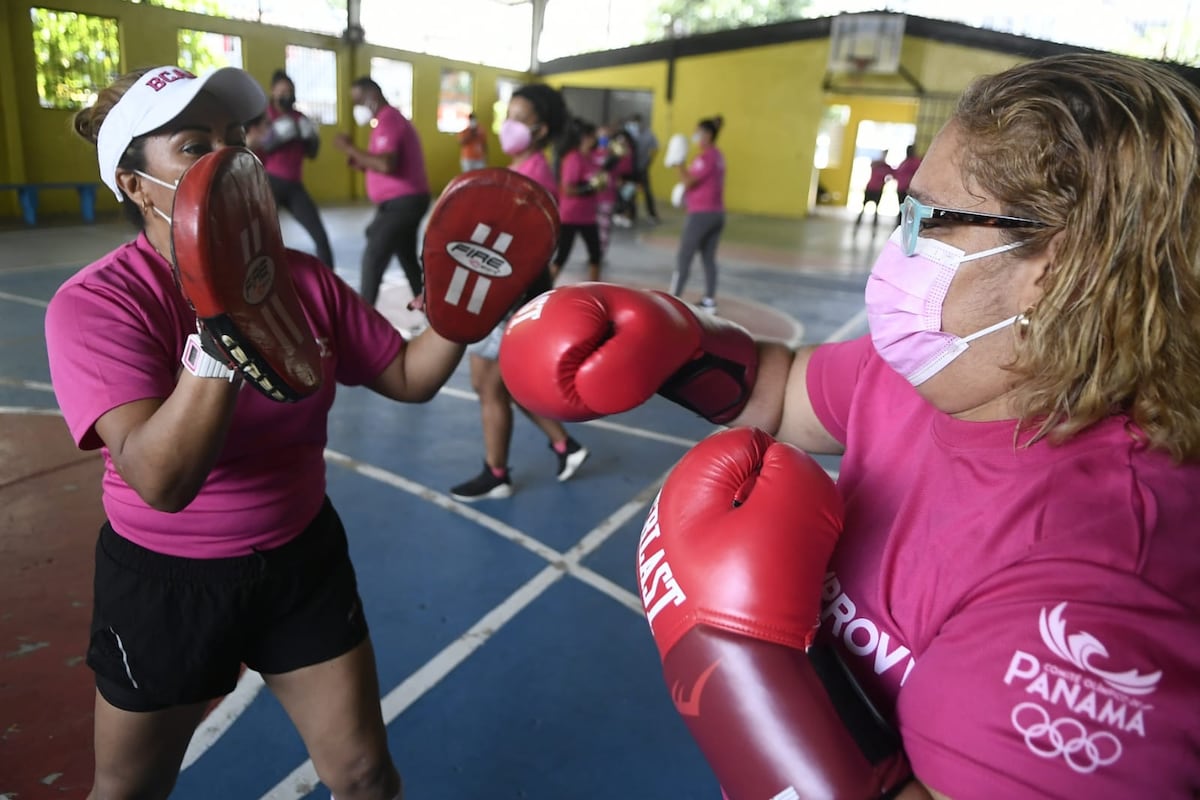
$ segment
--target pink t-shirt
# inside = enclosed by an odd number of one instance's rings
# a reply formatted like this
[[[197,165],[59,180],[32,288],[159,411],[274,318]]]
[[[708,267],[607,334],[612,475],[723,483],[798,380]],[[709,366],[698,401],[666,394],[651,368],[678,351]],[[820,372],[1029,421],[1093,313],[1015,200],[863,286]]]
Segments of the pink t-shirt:
[[[596,225],[597,207],[598,202],[596,194],[578,195],[567,194],[566,187],[588,180],[599,171],[589,156],[584,156],[577,150],[572,150],[565,155],[561,164],[561,183],[559,192],[560,204],[560,218],[562,223],[572,225]]]
[[[558,201],[558,187],[554,174],[545,157],[541,151],[536,151],[521,161],[510,164],[510,169],[534,180],[548,190],[554,198]]]
[[[381,173],[370,170],[366,171],[365,184],[369,199],[376,204],[400,197],[429,193],[429,186],[421,143],[415,127],[393,106],[385,105],[376,113],[375,124],[370,134],[368,150],[373,154],[393,152],[397,154],[394,171],[390,173]]]
[[[870,168],[870,172],[865,190],[869,192],[881,192],[885,185],[889,177],[893,176],[894,172],[892,168],[886,161],[879,159],[871,163]]]
[[[291,275],[324,358],[325,383],[317,393],[293,405],[274,402],[250,387],[243,386],[221,454],[197,497],[182,511],[172,514],[153,510],[121,479],[93,424],[109,410],[140,399],[169,397],[176,384],[186,336],[195,330],[195,316],[178,289],[171,268],[142,235],[69,278],[57,291],[46,312],[46,338],[53,387],[70,432],[81,449],[103,448],[103,506],[116,533],[159,553],[196,558],[232,557],[279,546],[301,532],[320,508],[326,491],[323,451],[327,438],[326,422],[337,384],[360,385],[373,381],[399,352],[404,342],[391,324],[321,262],[307,254],[289,250]]]
[[[301,138],[297,138],[265,155],[261,159],[267,173],[286,180],[298,182],[302,179],[302,167],[306,152],[306,146]],[[297,124],[304,115],[297,111],[281,112],[272,105],[268,105],[267,112],[268,119],[272,122],[284,115],[291,117]]]
[[[907,193],[913,177],[920,165],[922,159],[918,156],[908,157],[895,168],[892,174],[896,182],[897,191]]]
[[[883,714],[897,724],[917,777],[956,800],[979,798],[1191,798],[1200,790],[1200,552],[1196,539],[1200,465],[1174,466],[1167,456],[1133,441],[1125,418],[1108,419],[1058,447],[1044,441],[1027,448],[1014,447],[1014,422],[965,422],[938,412],[880,358],[867,338],[817,348],[808,367],[808,390],[815,412],[828,431],[846,446],[837,483],[846,503],[846,527],[826,577],[820,634],[833,642]]]
[[[609,171],[606,185],[597,192],[595,196],[598,204],[614,204],[617,198],[616,183],[616,165],[614,164],[613,169]],[[597,172],[602,172],[605,163],[610,155],[608,147],[596,146],[591,154],[593,164]]]
[[[688,166],[688,174],[699,181],[685,191],[685,205],[689,213],[706,212],[721,212],[725,210],[723,199],[723,190],[725,178],[725,163],[722,152],[714,146],[699,153]]]

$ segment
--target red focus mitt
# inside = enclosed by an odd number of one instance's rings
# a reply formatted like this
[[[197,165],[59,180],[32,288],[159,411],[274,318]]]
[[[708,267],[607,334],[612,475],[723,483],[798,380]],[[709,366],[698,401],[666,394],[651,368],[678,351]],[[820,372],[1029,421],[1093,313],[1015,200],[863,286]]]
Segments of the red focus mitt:
[[[251,385],[273,400],[292,403],[314,393],[323,383],[320,353],[293,285],[271,189],[261,162],[248,149],[227,147],[201,157],[184,174],[177,185],[172,212],[172,254],[179,287],[196,313],[201,334],[206,333],[229,365],[240,369]]]
[[[461,174],[450,182],[433,208],[424,234],[423,261],[425,276],[424,305],[430,325],[440,336],[467,345],[485,338],[523,298],[530,285],[545,272],[556,248],[560,223],[554,196],[534,180],[506,168],[490,168]]]

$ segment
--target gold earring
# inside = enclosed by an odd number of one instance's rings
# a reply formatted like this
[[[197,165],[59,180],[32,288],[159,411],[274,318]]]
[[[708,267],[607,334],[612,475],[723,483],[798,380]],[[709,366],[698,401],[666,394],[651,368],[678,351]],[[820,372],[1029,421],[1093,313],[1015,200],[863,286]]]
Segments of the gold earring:
[[[1031,315],[1033,311],[1033,307],[1029,307],[1018,315],[1015,324],[1015,328],[1018,338],[1025,339],[1028,335],[1031,322]]]

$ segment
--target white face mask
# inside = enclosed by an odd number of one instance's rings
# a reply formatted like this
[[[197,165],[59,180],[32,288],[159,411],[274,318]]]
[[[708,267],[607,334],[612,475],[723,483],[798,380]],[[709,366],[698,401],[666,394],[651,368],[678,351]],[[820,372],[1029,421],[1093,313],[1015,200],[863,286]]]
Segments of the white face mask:
[[[362,126],[368,125],[374,117],[374,114],[369,107],[362,105],[354,105],[352,111],[353,117],[357,125]]]
[[[139,170],[134,170],[135,173],[146,180],[170,190],[173,192],[177,189],[178,181],[173,184],[166,182]],[[151,209],[169,224],[172,224],[172,218],[156,206]]]

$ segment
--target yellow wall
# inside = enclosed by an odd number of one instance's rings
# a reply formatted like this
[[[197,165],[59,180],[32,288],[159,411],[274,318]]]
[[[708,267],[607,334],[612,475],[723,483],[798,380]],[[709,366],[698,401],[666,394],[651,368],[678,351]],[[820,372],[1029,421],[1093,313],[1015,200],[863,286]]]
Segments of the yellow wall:
[[[850,118],[845,128],[841,151],[842,156],[838,164],[819,171],[821,184],[835,196],[837,205],[845,205],[850,198],[849,190],[859,124],[864,121],[916,124],[917,120],[918,103],[916,98],[860,96],[829,94],[824,97],[824,105],[846,105],[850,107]]]
[[[806,215],[814,154],[822,92],[820,86],[828,51],[828,40],[814,40],[684,58],[676,61],[673,101],[666,102],[667,65],[666,61],[551,75],[546,78],[551,85],[647,90],[654,92],[653,127],[662,147],[673,133],[691,134],[699,120],[721,114],[725,121],[717,143],[727,159],[726,204],[731,211],[789,217]],[[663,167],[659,157],[650,175],[655,194],[666,200],[678,174]]]
[[[804,217],[811,208],[816,173],[812,166],[819,120],[827,104],[838,102],[852,106],[843,154],[852,154],[858,122],[865,120],[916,122],[919,108],[910,87],[894,77],[895,95],[833,94],[822,90],[829,41],[807,40],[677,59],[673,100],[666,102],[668,62],[660,61],[549,75],[550,85],[650,91],[654,99],[653,126],[662,146],[673,133],[690,134],[700,119],[721,113],[726,121],[718,142],[727,159],[726,204],[732,212],[788,217]],[[265,84],[273,70],[283,65],[285,45],[296,44],[336,51],[341,89],[340,124],[322,129],[327,142],[317,160],[306,164],[305,182],[318,201],[328,203],[362,199],[362,177],[347,169],[339,153],[328,142],[337,130],[352,131],[360,145],[366,145],[367,129],[353,129],[347,87],[356,76],[367,74],[372,55],[412,62],[414,69],[414,122],[421,136],[433,190],[437,192],[458,170],[457,145],[453,135],[436,132],[436,113],[442,68],[464,68],[475,74],[475,106],[482,128],[491,130],[497,78],[529,80],[530,75],[367,45],[353,48],[334,37],[245,22],[212,18],[117,0],[53,0],[53,8],[111,17],[121,24],[121,69],[176,62],[178,28],[183,27],[241,36],[246,69]],[[70,132],[71,112],[43,109],[38,104],[31,46],[30,2],[5,3],[0,31],[0,182],[68,180],[96,176],[95,152]],[[902,63],[927,92],[947,96],[961,91],[973,76],[997,71],[1024,60],[1013,56],[908,36],[903,44]],[[678,176],[655,159],[650,178],[656,194],[665,201]],[[846,199],[851,159],[844,158],[841,168],[824,170],[820,179]],[[42,197],[43,210],[75,212],[78,202],[66,193],[54,192]],[[17,215],[14,192],[0,193],[0,215]],[[116,208],[110,194],[100,192],[100,211]],[[488,152],[494,164],[504,163],[495,142]]]
[[[719,142],[727,161],[726,204],[731,212],[802,218],[810,211],[816,173],[812,166],[819,122],[826,105],[840,103],[852,107],[840,168],[821,171],[821,181],[846,202],[858,123],[864,120],[917,123],[919,103],[912,86],[895,75],[884,82],[895,89],[892,95],[828,93],[822,90],[829,40],[809,40],[679,59],[676,63],[674,101],[666,101],[666,61],[556,74],[546,77],[552,85],[653,91],[654,98],[653,129],[663,145],[673,132],[691,133],[697,120],[719,113],[726,118]],[[1014,56],[908,36],[903,43],[902,63],[929,94],[956,95],[976,76],[1002,70],[1025,59]],[[656,196],[666,198],[677,176],[657,162],[651,175]]]
[[[43,109],[38,102],[29,8],[36,6],[116,18],[120,27],[121,70],[178,62],[177,29],[186,28],[241,36],[244,67],[266,86],[273,71],[284,66],[285,46],[293,44],[330,50],[336,52],[341,104],[338,126],[322,126],[323,146],[317,160],[305,162],[305,183],[318,202],[343,202],[363,198],[361,177],[349,170],[330,140],[337,131],[353,130],[348,88],[354,78],[368,74],[370,57],[382,56],[412,63],[414,77],[413,120],[422,140],[432,189],[436,194],[459,170],[457,143],[453,135],[436,131],[436,115],[442,68],[464,68],[474,73],[475,105],[482,125],[490,128],[497,77],[529,80],[528,73],[508,71],[369,45],[353,48],[336,37],[247,22],[203,16],[118,0],[47,0],[43,3],[5,2],[0,20],[0,182],[44,182],[97,179],[96,150],[75,136],[71,128],[72,111]],[[41,198],[41,211],[78,213],[78,200],[67,192],[46,192]],[[14,191],[0,193],[0,215],[18,215]],[[111,211],[118,207],[110,192],[102,189],[97,195],[98,211]],[[366,146],[367,129],[353,131],[360,145]]]

